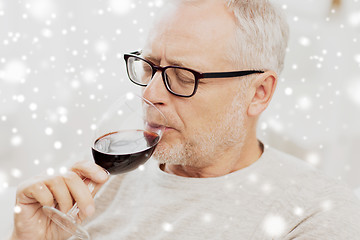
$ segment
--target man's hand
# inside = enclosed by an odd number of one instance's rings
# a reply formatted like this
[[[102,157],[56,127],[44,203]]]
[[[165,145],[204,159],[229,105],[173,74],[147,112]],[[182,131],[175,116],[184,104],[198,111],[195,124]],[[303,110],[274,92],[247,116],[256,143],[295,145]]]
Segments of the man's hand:
[[[75,164],[70,171],[63,175],[48,177],[36,177],[23,183],[18,189],[16,196],[16,203],[14,221],[14,228],[11,240],[20,239],[35,240],[50,239],[54,240],[61,239],[65,239],[71,235],[64,231],[49,219],[43,212],[42,206],[56,206],[61,211],[65,213],[69,211],[76,201],[80,210],[79,215],[80,222],[93,214],[95,210],[93,196],[102,185],[107,181],[108,177],[107,173],[99,166],[92,162],[87,161]],[[96,184],[95,190],[91,193],[87,185],[88,181],[82,181],[85,177]]]

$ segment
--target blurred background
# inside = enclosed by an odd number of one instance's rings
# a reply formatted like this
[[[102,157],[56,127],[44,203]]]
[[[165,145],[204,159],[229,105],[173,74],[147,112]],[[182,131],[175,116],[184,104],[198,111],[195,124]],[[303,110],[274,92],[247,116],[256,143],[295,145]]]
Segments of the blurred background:
[[[51,175],[65,172],[71,162],[84,159],[89,153],[96,121],[107,106],[122,94],[137,89],[127,78],[122,54],[141,48],[154,18],[167,0],[80,0],[76,1],[62,0],[0,0],[0,213],[0,233],[6,230],[11,222],[15,189],[19,182],[42,172]],[[290,25],[291,33],[284,73],[280,76],[277,90],[269,109],[264,113],[259,123],[259,137],[264,143],[299,157],[332,177],[340,179],[354,189],[360,188],[360,159],[358,149],[360,142],[360,0],[273,0],[285,11]]]

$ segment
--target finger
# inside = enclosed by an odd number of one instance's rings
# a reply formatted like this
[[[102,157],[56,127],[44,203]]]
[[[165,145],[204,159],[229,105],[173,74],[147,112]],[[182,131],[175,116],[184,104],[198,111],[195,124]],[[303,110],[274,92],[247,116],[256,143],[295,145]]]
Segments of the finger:
[[[100,183],[100,184],[104,183],[108,180],[109,176],[108,175],[103,168],[99,166],[93,162],[89,161],[83,161],[75,164],[71,169],[71,171],[75,172],[79,175],[92,180],[93,182]]]
[[[60,211],[61,211],[65,213],[69,210],[70,210],[73,205],[73,199],[71,195],[63,177],[61,176],[56,176],[45,181],[45,184],[52,194],[59,206]]]
[[[54,204],[54,198],[51,192],[45,184],[41,181],[40,181],[33,184],[26,188],[19,190],[18,196],[17,199],[18,203],[23,204],[29,204],[38,202],[40,205],[45,206],[53,206]]]
[[[83,215],[90,216],[94,213],[95,210],[94,203],[91,193],[88,187],[79,176],[74,172],[70,171],[64,175],[64,180],[66,185],[69,190],[71,195],[77,203],[78,207]]]

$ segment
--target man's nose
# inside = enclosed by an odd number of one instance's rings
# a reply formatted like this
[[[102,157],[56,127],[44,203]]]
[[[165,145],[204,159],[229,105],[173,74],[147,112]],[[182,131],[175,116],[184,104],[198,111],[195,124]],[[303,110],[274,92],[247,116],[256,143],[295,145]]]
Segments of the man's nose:
[[[149,83],[145,88],[143,91],[143,97],[145,98],[154,104],[154,105],[159,104],[164,104],[170,93],[167,90],[163,80],[162,77],[161,71],[157,71]]]

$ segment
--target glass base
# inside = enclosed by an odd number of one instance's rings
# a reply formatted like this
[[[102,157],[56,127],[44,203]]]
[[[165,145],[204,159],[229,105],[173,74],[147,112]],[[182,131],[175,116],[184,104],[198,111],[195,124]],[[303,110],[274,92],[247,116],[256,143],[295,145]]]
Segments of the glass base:
[[[54,222],[63,229],[69,233],[81,239],[90,240],[90,236],[86,230],[76,222],[77,221],[70,216],[62,212],[55,208],[51,207],[43,206],[43,212]]]

